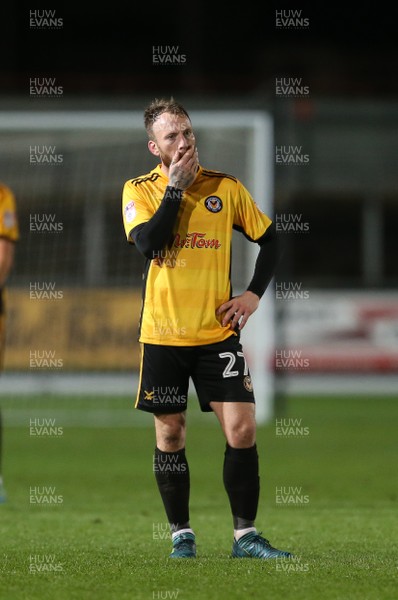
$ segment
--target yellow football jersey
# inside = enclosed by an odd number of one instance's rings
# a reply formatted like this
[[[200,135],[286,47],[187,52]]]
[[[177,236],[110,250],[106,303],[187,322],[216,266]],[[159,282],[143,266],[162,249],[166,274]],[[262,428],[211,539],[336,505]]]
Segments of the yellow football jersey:
[[[15,242],[19,239],[19,230],[16,209],[15,197],[11,190],[7,186],[0,182],[0,239],[3,238]],[[5,305],[5,292],[4,288],[0,288],[0,371],[2,367],[2,356],[4,347],[5,325],[4,319]]]
[[[170,243],[160,254],[159,258],[146,261],[139,341],[144,343],[180,346],[193,346],[219,342],[234,334],[230,327],[221,325],[221,318],[216,316],[216,311],[222,304],[230,299],[232,293],[230,277],[231,263],[231,249],[233,229],[238,229],[254,242],[263,236],[272,220],[260,210],[247,190],[235,177],[220,172],[199,167],[197,175],[192,185],[184,192]],[[168,179],[159,165],[148,174],[127,181],[124,185],[122,199],[122,212],[127,241],[133,243],[129,233],[137,226],[148,221],[155,213],[159,207],[168,184]]]
[[[10,189],[4,184],[0,183],[0,238],[6,238],[12,241],[17,241],[19,238],[19,230],[16,209],[16,204],[14,195]]]

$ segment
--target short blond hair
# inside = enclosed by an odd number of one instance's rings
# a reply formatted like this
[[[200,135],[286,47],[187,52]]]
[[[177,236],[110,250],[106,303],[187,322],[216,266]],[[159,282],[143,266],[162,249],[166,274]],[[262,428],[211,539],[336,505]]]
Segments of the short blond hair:
[[[182,104],[176,101],[172,96],[169,100],[163,99],[154,99],[147,107],[144,112],[144,123],[149,139],[153,139],[153,125],[160,115],[167,112],[175,115],[184,116],[190,120],[189,114]]]

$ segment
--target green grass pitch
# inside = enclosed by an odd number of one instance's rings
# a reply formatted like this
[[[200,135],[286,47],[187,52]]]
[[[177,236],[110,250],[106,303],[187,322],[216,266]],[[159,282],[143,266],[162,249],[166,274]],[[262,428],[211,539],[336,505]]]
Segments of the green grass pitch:
[[[201,415],[193,398],[188,411],[187,453],[191,474],[191,523],[197,535],[197,560],[171,561],[167,558],[171,547],[165,517],[155,483],[152,467],[154,443],[152,417],[131,409],[132,399],[30,397],[1,400],[4,422],[4,450],[3,467],[7,501],[0,505],[0,598],[6,600],[123,600],[173,598],[180,600],[217,599],[380,600],[398,598],[397,563],[398,554],[397,457],[398,397],[289,398],[281,421],[261,426],[258,431],[261,477],[261,499],[256,526],[276,547],[294,552],[295,560],[286,561],[233,560],[229,556],[232,543],[232,524],[227,497],[222,485],[223,437],[213,415]],[[48,429],[41,430],[45,418]]]

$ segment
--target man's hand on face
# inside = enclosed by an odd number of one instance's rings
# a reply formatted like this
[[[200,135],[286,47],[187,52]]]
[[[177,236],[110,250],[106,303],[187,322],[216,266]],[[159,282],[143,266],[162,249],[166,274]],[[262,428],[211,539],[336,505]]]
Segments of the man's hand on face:
[[[196,147],[190,146],[185,152],[178,150],[175,153],[169,167],[169,186],[184,190],[188,188],[193,182],[196,176],[197,168],[199,163],[198,158],[198,153]]]

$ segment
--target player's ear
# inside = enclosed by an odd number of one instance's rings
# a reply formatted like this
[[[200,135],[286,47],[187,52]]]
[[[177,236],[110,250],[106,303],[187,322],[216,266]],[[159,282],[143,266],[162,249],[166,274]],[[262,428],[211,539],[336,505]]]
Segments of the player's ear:
[[[155,141],[151,140],[149,140],[148,143],[148,148],[151,153],[156,156],[160,156],[160,153],[158,149]]]

